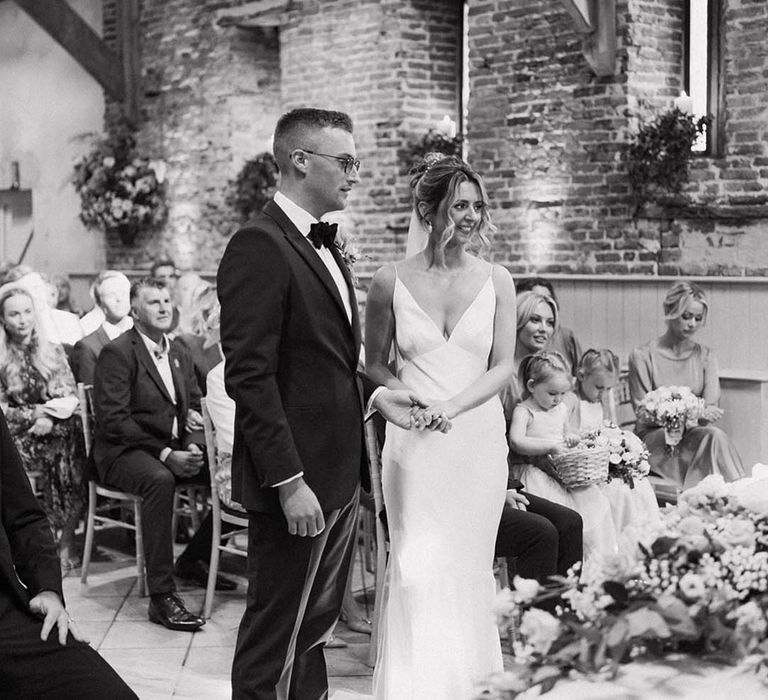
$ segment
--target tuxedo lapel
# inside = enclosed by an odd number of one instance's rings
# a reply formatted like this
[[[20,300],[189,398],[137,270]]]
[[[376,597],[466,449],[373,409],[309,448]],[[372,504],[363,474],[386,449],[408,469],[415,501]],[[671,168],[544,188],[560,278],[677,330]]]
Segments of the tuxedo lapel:
[[[354,285],[351,274],[344,260],[340,249],[334,244],[330,249],[335,260],[341,270],[346,283],[349,295],[351,310],[351,323],[357,351],[359,349],[361,335],[359,315]]]
[[[295,226],[279,206],[271,200],[264,208],[264,213],[272,218],[282,230],[289,242],[318,277],[334,300],[347,325],[349,325],[349,320],[337,287],[329,271],[309,241]],[[348,272],[342,262],[342,273],[346,273],[345,278],[348,278]]]
[[[97,355],[105,345],[111,342],[109,337],[104,329],[103,325],[98,327],[95,338],[97,342],[98,348]]]
[[[178,354],[174,349],[172,345],[169,354],[169,362],[175,390],[178,410],[180,416],[186,416],[187,410],[185,399],[186,395],[184,377],[182,372]]]
[[[133,346],[138,360],[145,368],[150,376],[153,380],[162,394],[170,403],[174,403],[147,348],[138,332],[134,330]]]

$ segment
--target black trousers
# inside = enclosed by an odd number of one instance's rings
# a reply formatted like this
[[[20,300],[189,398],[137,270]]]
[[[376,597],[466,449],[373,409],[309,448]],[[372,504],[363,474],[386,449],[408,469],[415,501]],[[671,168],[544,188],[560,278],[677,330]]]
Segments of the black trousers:
[[[516,573],[524,578],[536,579],[542,584],[547,583],[548,577],[555,574],[565,575],[568,569],[583,557],[583,525],[581,516],[571,509],[525,492],[521,491],[530,502],[526,511],[518,510],[505,503],[497,536],[495,556],[517,560],[509,563],[510,578]]]
[[[45,643],[40,638],[42,621],[27,611],[20,609],[15,601],[3,600],[6,592],[0,591],[0,610],[4,610],[0,618],[0,699],[5,700],[61,700],[68,698],[83,700],[137,700],[137,696],[98,653],[87,644],[76,641],[70,634],[64,647],[58,643],[58,628],[54,627]]]
[[[178,478],[161,462],[143,450],[131,449],[120,455],[110,467],[106,474],[105,483],[118,489],[142,496],[142,517],[147,576],[147,587],[150,595],[175,591],[173,572],[172,518],[175,488],[177,484],[210,484],[209,468],[205,467],[196,475],[188,479]],[[212,535],[212,517],[209,513],[179,558],[188,562],[209,560]]]
[[[245,613],[240,624],[232,671],[233,700],[320,700],[327,697],[328,685],[324,653],[324,646],[338,618],[354,547],[359,497],[358,493],[347,505],[326,515],[326,529],[314,538],[289,535],[283,514],[249,512],[248,590]]]

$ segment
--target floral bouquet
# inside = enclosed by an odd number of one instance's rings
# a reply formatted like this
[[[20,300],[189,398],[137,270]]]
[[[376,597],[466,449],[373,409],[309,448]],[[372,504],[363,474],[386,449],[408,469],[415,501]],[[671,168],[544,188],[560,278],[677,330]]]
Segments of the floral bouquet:
[[[639,417],[646,421],[662,427],[665,432],[665,441],[667,445],[673,448],[680,442],[686,427],[693,427],[697,424],[705,406],[704,400],[698,397],[686,386],[660,387],[647,393],[640,402],[637,411]]]
[[[137,154],[135,140],[129,129],[123,126],[107,137],[94,139],[91,151],[74,165],[73,184],[81,200],[80,218],[86,226],[119,233],[124,243],[130,243],[140,229],[156,227],[163,223],[167,215],[164,183],[166,167],[162,161],[151,161]]]
[[[532,581],[514,580],[515,591],[500,592],[498,616],[502,627],[516,624],[511,643],[514,665],[512,671],[489,679],[483,697],[510,699],[535,685],[545,692],[562,677],[584,676],[614,678],[621,665],[637,657],[683,651],[709,660],[730,663],[744,662],[755,669],[761,682],[768,684],[768,466],[755,465],[752,476],[727,485],[719,475],[712,475],[682,494],[677,506],[666,508],[657,526],[624,530],[624,543],[619,553],[590,559],[580,571],[578,565],[565,577],[556,577],[564,604],[554,616],[531,606],[554,593]]]
[[[603,428],[601,432],[608,441],[610,451],[608,471],[608,481],[619,478],[625,481],[630,488],[634,488],[635,479],[647,477],[650,470],[649,453],[645,445],[639,437],[631,432],[623,430],[614,425],[610,425]]]

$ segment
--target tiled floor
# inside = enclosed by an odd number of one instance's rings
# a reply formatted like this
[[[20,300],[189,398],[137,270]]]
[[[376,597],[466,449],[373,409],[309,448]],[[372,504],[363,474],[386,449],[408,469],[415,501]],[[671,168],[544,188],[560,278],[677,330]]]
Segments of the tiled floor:
[[[80,585],[79,569],[64,579],[64,591],[68,609],[92,644],[117,671],[142,700],[165,700],[172,698],[223,700],[231,697],[229,675],[238,626],[244,607],[245,579],[234,572],[241,570],[235,557],[224,563],[227,573],[240,583],[237,592],[216,594],[212,615],[202,630],[194,634],[170,631],[147,620],[147,598],[140,598],[136,592],[134,560],[117,550],[100,547],[98,561],[92,563],[87,585]],[[346,690],[370,693],[372,671],[366,664],[369,636],[349,631],[341,622],[337,627],[337,636],[349,643],[346,648],[326,650],[331,691]],[[191,610],[200,611],[203,603],[203,589],[180,586],[180,593]],[[356,570],[354,590],[362,597],[364,581],[372,588],[372,576],[368,573],[361,580],[359,564]]]

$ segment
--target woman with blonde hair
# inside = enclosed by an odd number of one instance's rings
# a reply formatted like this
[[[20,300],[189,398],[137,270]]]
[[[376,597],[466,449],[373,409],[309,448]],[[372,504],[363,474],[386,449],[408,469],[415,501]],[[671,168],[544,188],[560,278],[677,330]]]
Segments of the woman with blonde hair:
[[[637,421],[635,432],[644,440],[651,454],[650,461],[652,472],[667,478],[683,489],[693,486],[710,473],[721,474],[728,482],[745,475],[740,456],[727,435],[713,424],[724,414],[718,405],[720,395],[718,363],[711,349],[695,341],[693,337],[706,321],[709,305],[704,291],[694,283],[682,281],[674,284],[664,299],[663,307],[667,329],[661,336],[633,350],[629,358],[629,384],[632,403],[635,409],[648,392],[663,386],[687,386],[698,396],[705,400],[706,406],[696,426],[685,431],[681,441],[672,452],[667,447],[663,428],[641,419]]]
[[[4,330],[0,335],[0,403],[26,470],[41,472],[39,488],[45,510],[52,528],[60,530],[59,553],[64,573],[76,565],[73,549],[74,532],[84,508],[86,499],[85,454],[79,415],[74,412],[77,406],[76,385],[62,346],[48,341],[42,332],[32,297],[28,291],[11,283],[0,288],[0,320]]]

